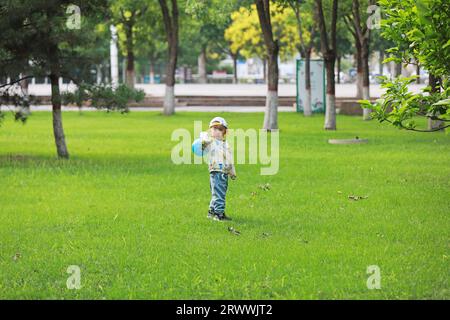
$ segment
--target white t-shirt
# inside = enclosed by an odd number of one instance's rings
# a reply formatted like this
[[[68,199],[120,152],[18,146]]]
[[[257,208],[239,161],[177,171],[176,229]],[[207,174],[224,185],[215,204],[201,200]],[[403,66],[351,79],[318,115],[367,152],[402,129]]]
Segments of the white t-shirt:
[[[208,159],[209,171],[212,172],[222,172],[227,174],[231,174],[235,175],[235,171],[233,157],[229,146],[226,140],[222,140],[216,139],[207,135],[201,135],[201,140],[204,147],[204,154],[206,154]]]

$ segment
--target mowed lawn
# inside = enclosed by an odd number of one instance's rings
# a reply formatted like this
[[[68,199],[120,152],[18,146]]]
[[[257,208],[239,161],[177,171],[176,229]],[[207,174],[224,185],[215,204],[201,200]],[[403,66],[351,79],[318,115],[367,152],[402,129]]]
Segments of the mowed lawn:
[[[0,128],[0,299],[79,299],[339,299],[450,299],[450,138],[448,134],[405,132],[374,121],[364,122],[359,117],[337,116],[338,132],[323,131],[323,115],[306,118],[297,114],[279,114],[280,136],[280,170],[276,176],[260,176],[260,165],[238,165],[238,180],[230,181],[226,212],[235,219],[225,224],[206,219],[209,196],[209,178],[206,165],[173,165],[170,155],[172,147],[171,134],[174,129],[186,128],[193,132],[193,120],[202,120],[205,128],[214,115],[224,116],[233,128],[260,128],[264,114],[210,113],[180,113],[171,117],[165,117],[156,112],[134,112],[125,115],[99,112],[64,112],[64,126],[71,159],[67,161],[56,160],[50,112],[35,112],[24,126],[7,116]],[[81,290],[70,290],[66,288],[67,267],[74,264],[81,268]],[[366,284],[369,265],[378,265],[381,271],[381,290],[369,290]],[[366,145],[329,145],[328,138],[351,138],[357,136],[370,139]],[[357,201],[349,199],[349,195],[368,197]],[[238,236],[228,231],[230,226],[242,233]],[[259,185],[270,183],[270,190],[261,190]]]

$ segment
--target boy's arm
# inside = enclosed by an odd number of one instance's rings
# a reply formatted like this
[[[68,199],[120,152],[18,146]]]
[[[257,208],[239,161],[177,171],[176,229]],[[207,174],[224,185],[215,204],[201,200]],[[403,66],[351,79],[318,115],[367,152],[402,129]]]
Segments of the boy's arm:
[[[233,165],[232,163],[230,171],[230,175],[231,179],[234,179],[232,180],[236,179],[237,175],[236,174],[234,163]]]

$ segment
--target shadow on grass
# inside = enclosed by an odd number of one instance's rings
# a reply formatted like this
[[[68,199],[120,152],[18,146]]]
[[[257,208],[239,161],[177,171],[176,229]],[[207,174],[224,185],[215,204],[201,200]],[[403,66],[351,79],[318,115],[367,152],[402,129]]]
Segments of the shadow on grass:
[[[122,156],[109,155],[101,157],[97,156],[91,158],[74,156],[69,159],[60,159],[55,156],[19,154],[0,154],[0,168],[29,169],[37,169],[50,170],[55,169],[62,170],[71,174],[96,174],[100,172],[108,174],[118,174],[123,173],[137,175],[154,175],[161,176],[186,174],[187,167],[173,165],[170,159],[163,156]]]
[[[46,161],[51,160],[51,159],[45,156],[30,155],[22,154],[3,154],[5,155],[0,155],[0,164],[3,163],[9,164],[11,163],[15,163],[19,164],[28,163],[26,164],[33,162]]]

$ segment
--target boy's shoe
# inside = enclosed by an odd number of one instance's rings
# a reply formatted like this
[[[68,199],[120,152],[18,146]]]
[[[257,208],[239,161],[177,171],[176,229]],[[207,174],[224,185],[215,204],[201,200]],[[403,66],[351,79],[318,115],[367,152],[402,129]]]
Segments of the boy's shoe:
[[[207,218],[212,219],[210,218],[214,218],[215,215],[213,211],[211,209],[208,211]]]
[[[222,220],[231,221],[232,219],[232,218],[226,215],[225,216],[225,212],[222,216]]]
[[[214,219],[214,220],[219,221],[231,221],[232,219],[224,214],[220,214],[222,215],[215,214]]]

